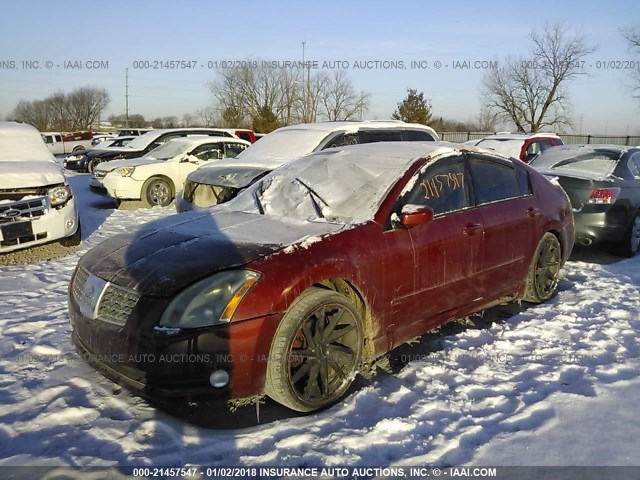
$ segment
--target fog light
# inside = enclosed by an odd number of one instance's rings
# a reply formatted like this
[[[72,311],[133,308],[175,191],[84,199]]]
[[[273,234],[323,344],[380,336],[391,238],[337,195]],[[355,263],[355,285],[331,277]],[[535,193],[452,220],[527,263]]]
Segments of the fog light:
[[[213,372],[210,376],[210,384],[214,387],[219,388],[223,387],[227,385],[230,379],[229,375],[226,371],[221,369],[222,370],[217,370]]]
[[[73,220],[67,220],[65,225],[67,229],[71,229],[75,225],[75,221]]]

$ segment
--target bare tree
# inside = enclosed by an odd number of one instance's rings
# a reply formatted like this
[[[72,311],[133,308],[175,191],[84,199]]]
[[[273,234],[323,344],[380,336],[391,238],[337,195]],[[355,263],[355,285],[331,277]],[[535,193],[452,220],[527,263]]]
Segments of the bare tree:
[[[369,96],[363,92],[357,94],[345,70],[336,70],[333,76],[327,82],[323,94],[321,102],[323,107],[323,112],[330,121],[355,119],[364,112],[368,110],[368,106]]]
[[[283,87],[282,98],[283,106],[280,124],[284,126],[290,125],[299,121],[303,121],[303,111],[301,111],[301,99],[304,94],[304,81],[305,73],[303,69],[299,68],[290,69],[283,69],[282,73]]]
[[[32,124],[42,131],[51,130],[64,131],[90,129],[92,124],[98,119],[100,114],[106,107],[109,101],[109,96],[106,90],[92,87],[83,87],[66,94],[60,91],[42,100],[28,101],[20,101],[12,113],[12,117],[17,120]]]
[[[201,126],[206,127],[211,127],[215,126],[217,122],[216,119],[216,114],[214,109],[210,107],[205,107],[196,111],[196,117],[198,118],[198,122]]]
[[[109,95],[105,89],[100,89],[93,87],[83,87],[75,90],[67,95],[67,112],[71,122],[73,129],[90,129],[91,125],[97,120],[101,112],[105,109],[109,102]]]
[[[627,40],[629,49],[639,55],[638,61],[640,61],[640,25],[634,25],[636,26],[629,27],[622,30],[623,37]],[[631,89],[635,98],[640,98],[640,72],[639,68],[634,70],[631,70],[630,75],[632,82]]]
[[[69,113],[69,105],[67,95],[61,91],[59,91],[43,100],[43,101],[47,106],[50,118],[50,129],[60,131],[67,131],[75,129],[71,116]]]
[[[190,127],[194,126],[195,121],[195,117],[191,114],[187,113],[183,114],[182,125],[184,127]]]
[[[246,126],[258,119],[264,120],[268,117],[271,125],[271,116],[279,118],[284,110],[283,96],[285,91],[286,78],[282,71],[277,69],[253,67],[250,62],[232,69],[222,69],[218,71],[219,78],[208,86],[221,108],[223,121],[229,126],[237,127]],[[231,122],[238,122],[235,124],[228,124]]]
[[[12,120],[28,123],[36,128],[40,131],[45,131],[49,129],[51,124],[51,112],[44,100],[30,102],[28,101],[20,101],[14,109],[10,116]]]
[[[271,68],[253,65],[249,60],[245,65],[238,68],[220,70],[216,79],[208,85],[217,103],[223,123],[227,126],[251,126],[265,133],[278,126],[301,122],[315,122],[320,116],[331,120],[356,118],[359,113],[361,118],[368,107],[368,93],[356,94],[352,84],[345,71],[336,71],[332,78],[322,72],[316,73],[300,68]]]
[[[534,31],[530,34],[532,45],[531,56],[527,58],[511,59],[498,68],[487,71],[483,80],[483,94],[485,106],[501,120],[514,123],[519,132],[537,132],[546,127],[554,127],[571,124],[569,113],[570,106],[565,87],[572,79],[585,74],[583,58],[594,51],[580,35],[570,35],[561,24],[545,25],[542,34]]]
[[[489,109],[485,107],[481,107],[480,111],[477,116],[475,120],[476,126],[479,132],[492,132],[496,130],[497,122],[497,118],[496,114]]]
[[[324,72],[319,72],[312,75],[309,69],[307,70],[305,79],[298,90],[297,105],[300,120],[304,123],[316,122],[318,117],[324,113],[321,109],[321,102],[323,106],[331,91],[331,79]]]

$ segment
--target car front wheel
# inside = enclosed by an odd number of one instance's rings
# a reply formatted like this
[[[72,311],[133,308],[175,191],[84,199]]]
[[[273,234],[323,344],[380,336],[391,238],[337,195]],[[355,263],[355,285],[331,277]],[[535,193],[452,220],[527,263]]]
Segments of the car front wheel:
[[[347,390],[355,378],[362,354],[363,332],[361,316],[347,297],[334,291],[313,287],[302,294],[285,314],[274,336],[268,361],[266,381],[266,392],[269,397],[287,407],[300,412],[314,411],[337,401]]]
[[[561,259],[561,247],[559,242],[554,234],[546,232],[542,238],[534,254],[528,273],[526,291],[524,300],[529,302],[540,303],[551,298],[554,294],[558,284]]]
[[[147,206],[166,206],[170,204],[173,198],[173,191],[171,186],[167,180],[155,177],[157,178],[152,178],[146,181],[142,188],[143,194],[143,200]]]

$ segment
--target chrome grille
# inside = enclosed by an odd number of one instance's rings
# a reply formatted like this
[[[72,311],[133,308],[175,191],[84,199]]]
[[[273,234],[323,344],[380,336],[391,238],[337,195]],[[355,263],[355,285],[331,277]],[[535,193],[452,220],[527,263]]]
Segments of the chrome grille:
[[[46,213],[46,197],[41,197],[32,199],[9,203],[0,204],[0,223],[6,223],[19,220],[28,219],[34,219],[43,215]]]
[[[98,318],[104,321],[118,325],[124,325],[132,312],[139,299],[139,295],[135,291],[108,283],[98,306],[97,314]]]
[[[75,299],[81,306],[81,310],[86,302],[84,290],[85,286],[90,287],[91,282],[87,285],[88,280],[91,278],[104,282],[104,288],[100,291],[95,292],[99,299],[97,305],[94,318],[117,325],[122,326],[126,323],[140,297],[135,291],[130,289],[102,281],[93,276],[83,268],[79,268],[74,278],[72,286],[72,294]],[[87,312],[86,316],[92,315]]]
[[[81,297],[83,288],[89,275],[87,271],[81,268],[78,268],[73,281],[72,288],[72,293],[77,302],[81,299]]]

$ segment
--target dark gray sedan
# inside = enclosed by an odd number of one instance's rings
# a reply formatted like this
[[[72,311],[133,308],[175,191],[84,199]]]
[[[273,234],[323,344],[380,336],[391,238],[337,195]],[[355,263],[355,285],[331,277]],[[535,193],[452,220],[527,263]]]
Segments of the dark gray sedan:
[[[576,243],[582,245],[607,244],[612,246],[614,252],[620,255],[630,257],[635,255],[640,247],[640,148],[615,145],[565,145],[548,149],[540,154],[531,162],[531,166],[549,177],[555,177],[567,193],[574,211]]]

